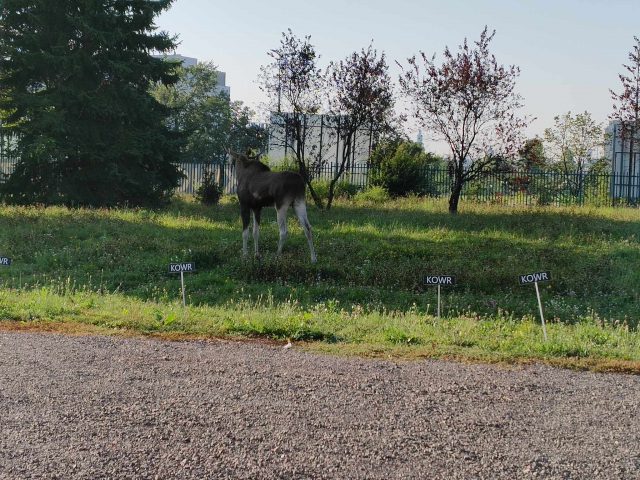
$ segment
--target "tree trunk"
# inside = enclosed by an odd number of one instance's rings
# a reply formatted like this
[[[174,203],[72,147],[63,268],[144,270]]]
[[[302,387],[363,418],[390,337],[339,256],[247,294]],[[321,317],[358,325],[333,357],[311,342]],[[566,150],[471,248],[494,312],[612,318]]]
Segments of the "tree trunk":
[[[632,181],[634,158],[634,144],[636,140],[636,130],[633,125],[630,132],[629,153],[628,178],[627,197],[627,201],[629,205],[632,200]],[[624,152],[622,153],[623,157],[624,157]]]
[[[456,178],[453,186],[449,200],[449,213],[453,215],[457,215],[458,211],[458,206],[459,200],[461,193],[463,184],[462,179]]]
[[[324,209],[324,206],[322,200],[318,195],[316,191],[313,188],[310,181],[306,182],[309,188],[309,191],[316,206],[320,209]],[[327,208],[330,208],[330,204],[329,207]]]
[[[335,183],[331,182],[329,188],[327,202],[326,209],[330,211],[332,204],[334,196],[334,187]]]

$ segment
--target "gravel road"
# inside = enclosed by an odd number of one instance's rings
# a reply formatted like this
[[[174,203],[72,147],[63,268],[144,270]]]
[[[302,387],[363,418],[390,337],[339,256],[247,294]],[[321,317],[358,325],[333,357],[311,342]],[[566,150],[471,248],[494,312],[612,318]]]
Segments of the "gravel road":
[[[0,479],[195,478],[356,478],[519,479],[523,478],[628,479],[640,478],[640,378],[636,376],[582,373],[537,366],[514,368],[433,361],[399,363],[321,356],[269,345],[213,341],[166,342],[155,340],[49,334],[0,332]]]

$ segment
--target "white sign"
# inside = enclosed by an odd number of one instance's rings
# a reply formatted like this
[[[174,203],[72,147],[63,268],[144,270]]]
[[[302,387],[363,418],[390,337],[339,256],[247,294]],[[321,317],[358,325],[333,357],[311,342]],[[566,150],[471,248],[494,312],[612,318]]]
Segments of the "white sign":
[[[169,273],[188,273],[195,272],[195,263],[191,262],[184,263],[173,263],[169,265]]]
[[[195,272],[195,262],[184,262],[182,263],[171,263],[169,266],[169,273],[180,273],[183,307],[186,307],[186,300],[184,278],[184,273],[191,273]]]
[[[441,305],[441,286],[452,286],[456,284],[456,277],[449,275],[428,275],[424,277],[423,281],[425,285],[437,286],[437,294],[438,298],[437,303],[437,318],[440,319]]]
[[[547,335],[545,322],[542,303],[540,294],[538,286],[538,282],[546,281],[550,281],[551,277],[549,272],[540,272],[536,273],[522,275],[519,275],[519,279],[520,285],[534,284],[538,303],[541,321],[543,332],[544,340],[547,341]]]
[[[424,277],[424,285],[433,285],[452,286],[456,284],[456,277],[447,275],[429,275]]]
[[[539,272],[537,273],[527,274],[523,275],[519,275],[520,285],[524,285],[536,283],[538,282],[549,281],[551,280],[549,272]]]

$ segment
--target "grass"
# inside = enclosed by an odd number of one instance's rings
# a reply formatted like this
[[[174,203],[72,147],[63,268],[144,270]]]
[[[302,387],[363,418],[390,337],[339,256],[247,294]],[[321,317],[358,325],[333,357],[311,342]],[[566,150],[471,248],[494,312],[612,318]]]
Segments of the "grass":
[[[519,361],[534,359],[595,368],[640,369],[640,211],[632,209],[584,208],[520,208],[465,204],[459,216],[451,217],[441,201],[406,199],[381,205],[339,202],[331,212],[310,211],[320,263],[311,266],[303,234],[292,219],[286,252],[280,259],[273,255],[278,235],[274,211],[264,211],[261,241],[263,260],[242,260],[238,207],[230,197],[221,206],[204,207],[185,199],[177,200],[165,211],[0,207],[0,254],[12,258],[13,266],[0,269],[0,318],[17,328],[52,325],[88,325],[96,328],[147,334],[287,338],[310,343],[313,348],[332,352],[409,357],[448,357],[495,361]],[[550,341],[542,342],[533,287],[519,287],[517,274],[551,270],[552,282],[541,284]],[[434,320],[435,289],[420,284],[424,273],[457,275],[458,286],[443,290],[444,320]],[[199,273],[186,276],[189,306],[184,312],[179,302],[179,277],[166,272],[171,261],[195,261]]]

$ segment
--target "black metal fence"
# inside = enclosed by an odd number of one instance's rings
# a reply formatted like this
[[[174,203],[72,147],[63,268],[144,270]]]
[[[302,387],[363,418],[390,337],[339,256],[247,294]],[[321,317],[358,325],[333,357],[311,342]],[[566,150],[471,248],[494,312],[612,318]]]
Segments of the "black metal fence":
[[[474,181],[465,184],[462,193],[463,198],[474,201],[510,205],[591,205],[598,206],[636,204],[640,201],[640,176],[632,177],[607,173],[565,173],[557,171],[507,171],[492,173]],[[434,198],[447,197],[451,194],[452,179],[448,168],[440,166],[428,166],[422,173],[426,180],[423,194]],[[187,175],[178,188],[179,193],[192,193],[200,185],[205,166],[201,164],[181,164],[180,168]],[[354,164],[348,171],[344,172],[341,180],[363,189],[369,187],[371,167],[366,164]],[[232,164],[210,165],[214,171],[217,179],[224,187],[225,193],[233,193],[235,189],[235,176]],[[312,174],[315,181],[329,181],[335,175],[335,167],[330,164],[314,170]],[[617,191],[614,196],[614,185]]]
[[[463,199],[475,201],[509,205],[592,205],[597,206],[614,205],[640,205],[640,175],[631,176],[623,174],[599,173],[578,174],[553,171],[509,171],[492,173],[480,179],[467,183],[462,192]],[[234,193],[236,183],[235,170],[232,163],[215,164],[205,163],[184,163],[177,165],[184,175],[177,189],[178,193],[194,194],[201,184],[206,170],[211,169],[216,180],[223,188],[225,193]],[[448,197],[451,191],[451,177],[448,169],[441,166],[431,166],[424,169],[423,174],[426,180],[424,194],[431,197]],[[364,189],[370,186],[370,167],[366,164],[353,164],[340,180]],[[313,171],[314,179],[318,181],[329,181],[335,173],[335,166],[327,165]],[[13,171],[16,160],[5,155],[0,157],[0,180]]]

